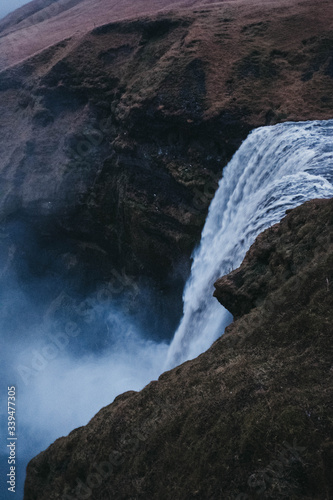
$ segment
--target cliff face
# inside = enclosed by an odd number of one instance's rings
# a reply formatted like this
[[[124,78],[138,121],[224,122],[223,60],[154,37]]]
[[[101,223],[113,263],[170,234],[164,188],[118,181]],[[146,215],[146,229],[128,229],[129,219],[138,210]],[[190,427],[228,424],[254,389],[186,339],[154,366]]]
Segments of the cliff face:
[[[300,307],[306,308],[316,288],[316,278],[311,287],[305,286],[302,280],[302,274],[305,267],[309,273],[311,267],[314,276],[318,271],[318,266],[323,253],[328,252],[330,248],[332,233],[322,231],[322,225],[316,226],[317,210],[322,209],[321,205],[326,206],[327,202],[317,202],[312,204],[313,210],[307,210],[294,211],[292,217],[286,219],[283,224],[277,224],[257,237],[256,241],[247,253],[241,266],[226,276],[219,279],[215,284],[216,289],[214,295],[237,319],[265,303],[267,297],[273,294],[282,287],[285,281],[289,280],[294,281],[294,286],[298,288],[301,295],[295,298]],[[330,278],[329,271],[325,279],[327,292],[330,288]],[[327,212],[327,225],[331,224],[332,220],[331,215]],[[293,297],[284,297],[293,304]],[[323,274],[324,269],[320,269]]]
[[[259,236],[247,254],[240,268],[216,283],[216,295],[227,306],[233,305],[233,312],[239,317],[206,353],[164,374],[139,393],[130,392],[118,397],[110,406],[104,408],[86,425],[61,438],[29,463],[25,488],[25,500],[89,498],[146,499],[222,499],[275,498],[326,499],[333,496],[331,469],[333,454],[332,415],[332,373],[331,342],[333,311],[333,200],[313,200],[292,211],[281,222]]]
[[[261,4],[244,0],[182,10],[177,14],[171,12],[99,26],[102,22],[134,16],[125,2],[118,13],[105,1],[105,9],[87,0],[83,2],[58,2],[56,11],[46,2],[34,2],[1,22],[2,69],[0,73],[0,148],[1,214],[10,223],[17,220],[36,235],[40,247],[52,256],[52,262],[67,276],[83,276],[87,285],[112,280],[114,268],[131,275],[147,276],[180,294],[188,272],[189,257],[199,237],[209,204],[224,166],[252,128],[280,121],[331,118],[333,109],[332,48],[332,10],[329,2],[272,2]],[[163,5],[150,3],[150,12],[157,12]],[[31,255],[30,267],[38,269],[38,264]],[[74,31],[81,18],[80,32]],[[165,8],[177,7],[170,3]]]

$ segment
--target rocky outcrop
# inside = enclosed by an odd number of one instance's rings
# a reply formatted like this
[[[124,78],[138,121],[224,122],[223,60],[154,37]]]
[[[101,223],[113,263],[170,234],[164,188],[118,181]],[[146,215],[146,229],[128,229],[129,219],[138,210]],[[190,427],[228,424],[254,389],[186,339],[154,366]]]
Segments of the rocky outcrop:
[[[46,7],[51,17],[39,18],[38,35],[29,37],[29,58],[13,66],[12,61],[4,60],[0,78],[0,151],[1,215],[10,224],[17,221],[34,236],[36,244],[49,259],[44,266],[49,273],[62,271],[66,277],[82,277],[82,288],[113,280],[114,269],[126,275],[147,277],[157,283],[163,294],[176,294],[179,305],[184,282],[188,276],[190,255],[199,238],[209,204],[224,166],[252,128],[281,121],[331,118],[333,105],[332,53],[333,39],[328,27],[333,15],[329,4],[324,0],[314,6],[313,1],[258,4],[246,1],[217,4],[104,25],[96,19],[96,27],[84,23],[89,12],[100,12],[91,0],[82,2],[56,2],[62,12]],[[16,54],[11,36],[33,28],[28,20],[42,9],[40,2],[35,2],[2,22],[1,55]],[[36,252],[29,257],[29,267],[38,273],[40,260]],[[82,16],[82,30],[77,34],[69,22],[72,16],[77,21]],[[114,11],[103,8],[103,22],[111,21]],[[12,244],[18,249],[22,244],[12,232]],[[61,40],[51,42],[52,28]],[[156,9],[164,6],[156,1]],[[125,9],[118,16],[127,16]]]
[[[332,233],[326,231],[322,233],[322,227],[316,225],[317,215],[317,210],[321,210],[328,202],[316,201],[304,206],[303,210],[293,211],[293,216],[273,226],[257,237],[256,241],[247,253],[241,266],[216,282],[214,295],[236,318],[240,317],[263,304],[268,296],[280,289],[287,280],[295,281],[300,287],[302,283],[302,275],[305,269],[309,273],[311,266],[315,267],[314,273],[318,271],[318,263],[322,253],[326,253],[332,242]],[[306,307],[311,295],[314,291],[314,283],[311,288],[302,290],[302,306]],[[330,286],[330,279],[329,272],[325,278],[327,290]],[[327,212],[328,219],[327,224],[331,223],[331,213]]]
[[[331,345],[333,310],[333,200],[313,200],[291,211],[281,222],[259,236],[239,269],[217,282],[217,294],[222,303],[233,309],[238,318],[206,353],[162,375],[139,393],[130,392],[118,397],[110,406],[104,408],[86,425],[61,438],[28,464],[24,500],[91,498],[96,500],[108,498],[127,499],[249,499],[261,498],[327,499],[333,496],[331,470],[333,451],[332,418],[332,368]]]

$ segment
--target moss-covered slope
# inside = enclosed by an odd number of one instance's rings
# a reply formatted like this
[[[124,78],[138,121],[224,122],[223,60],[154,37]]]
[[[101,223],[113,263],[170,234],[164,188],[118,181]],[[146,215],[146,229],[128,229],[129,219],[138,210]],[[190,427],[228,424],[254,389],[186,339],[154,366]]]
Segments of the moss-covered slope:
[[[253,299],[247,312],[235,307],[239,318],[229,326],[226,332],[206,353],[164,374],[139,393],[130,392],[118,397],[110,406],[104,408],[84,427],[75,430],[67,437],[61,438],[28,464],[24,500],[91,498],[101,500],[108,498],[127,499],[185,500],[200,499],[327,499],[333,496],[332,471],[333,446],[332,405],[333,237],[333,200],[313,200],[292,211],[281,222],[259,236],[249,251],[241,268],[217,283],[217,294],[228,296],[230,305],[237,292],[229,285],[236,273],[242,273],[242,295]]]

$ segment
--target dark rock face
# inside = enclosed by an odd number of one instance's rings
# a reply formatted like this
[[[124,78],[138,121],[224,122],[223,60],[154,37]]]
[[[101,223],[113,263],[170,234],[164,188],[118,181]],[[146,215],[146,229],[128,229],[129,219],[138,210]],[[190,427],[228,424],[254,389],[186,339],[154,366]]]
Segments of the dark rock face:
[[[52,45],[42,28],[47,21],[38,24],[42,50],[23,62],[0,71],[0,160],[1,214],[9,223],[18,221],[34,234],[42,235],[44,252],[52,254],[52,261],[72,263],[63,267],[63,275],[83,276],[84,286],[93,287],[96,283],[112,281],[114,270],[136,277],[144,276],[159,286],[167,303],[170,295],[176,296],[179,304],[184,282],[188,276],[190,255],[200,236],[207,210],[223,168],[252,128],[287,120],[322,119],[332,117],[333,81],[329,74],[332,37],[326,30],[332,12],[325,0],[320,8],[309,1],[276,9],[275,4],[252,6],[246,2],[168,14],[109,24],[71,34]],[[15,15],[8,20],[10,27],[3,25],[0,43],[6,58],[10,51],[15,18],[22,30],[25,21]],[[69,2],[79,17],[84,15],[87,2]],[[19,13],[37,12],[43,6],[38,2]],[[302,77],[310,68],[316,68],[310,81]],[[58,12],[64,24],[71,12]],[[58,19],[50,4],[46,14]]]
[[[312,202],[313,211],[309,213],[309,218],[304,217],[304,211],[293,212],[293,217],[273,226],[258,237],[247,253],[241,266],[227,275],[216,281],[214,296],[237,318],[249,312],[263,303],[268,295],[279,289],[286,280],[292,279],[299,280],[304,268],[309,268],[309,264],[314,257],[315,249],[327,249],[331,242],[330,238],[332,235],[321,232],[321,227],[316,227],[315,223],[316,215],[316,210],[320,208],[322,201]],[[304,293],[302,305],[306,306],[308,295]],[[289,230],[286,232],[286,224]]]
[[[232,306],[238,318],[206,353],[164,374],[139,393],[129,392],[119,397],[109,406],[104,408],[85,426],[58,440],[28,464],[24,500],[91,498],[100,500],[111,497],[119,499],[236,499],[264,498],[325,499],[333,496],[331,473],[333,446],[332,423],[332,359],[331,355],[333,308],[333,200],[313,200],[290,212],[281,222],[259,236],[239,269],[217,282],[217,295],[225,306]]]

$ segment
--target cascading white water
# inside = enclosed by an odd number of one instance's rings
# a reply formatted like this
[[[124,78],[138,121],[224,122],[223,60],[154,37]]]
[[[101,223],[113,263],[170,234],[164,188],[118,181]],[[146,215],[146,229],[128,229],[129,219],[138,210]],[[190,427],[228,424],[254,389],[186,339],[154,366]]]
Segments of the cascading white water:
[[[333,120],[281,124],[257,129],[251,133],[241,146],[223,172],[223,176],[211,205],[202,234],[200,245],[195,253],[190,277],[185,288],[183,299],[183,316],[169,349],[166,368],[170,368],[188,359],[192,359],[208,348],[223,332],[232,319],[231,314],[212,297],[214,281],[239,266],[249,248],[258,234],[271,225],[281,220],[287,209],[293,208],[312,198],[333,198]]]

